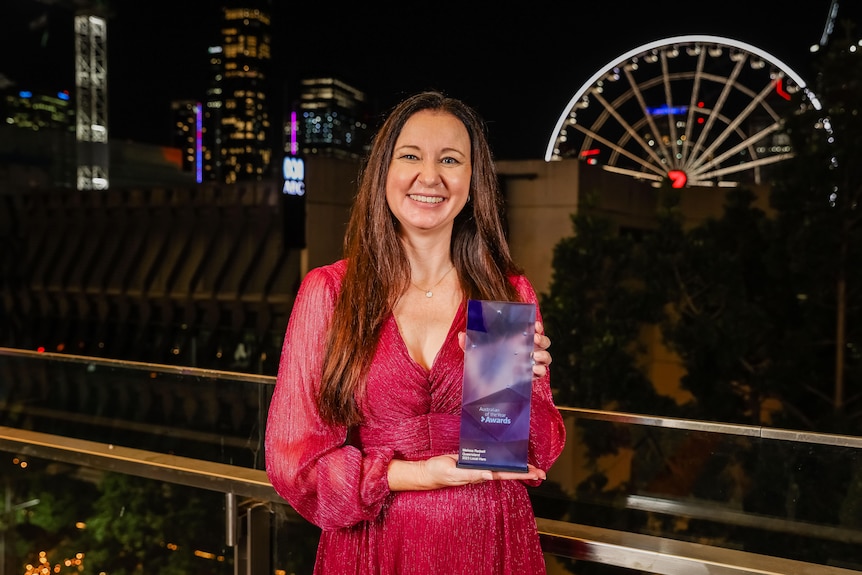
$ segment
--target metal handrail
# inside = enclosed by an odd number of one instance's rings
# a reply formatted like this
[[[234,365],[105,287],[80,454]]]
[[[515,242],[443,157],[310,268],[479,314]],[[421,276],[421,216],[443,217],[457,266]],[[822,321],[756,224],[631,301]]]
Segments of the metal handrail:
[[[787,559],[661,537],[608,529],[537,517],[537,524],[544,551],[549,554],[583,561],[596,562],[659,575],[687,575],[691,573],[734,575],[859,575],[860,571]],[[252,498],[264,502],[286,504],[268,481],[265,471],[71,438],[0,426],[0,451],[148,478],[155,480]]]
[[[862,449],[862,437],[796,430],[670,417],[589,409],[564,406],[558,406],[559,412],[580,418],[646,426],[754,437],[759,438]],[[264,385],[274,385],[276,377],[272,376],[172,365],[46,352],[0,347],[0,356],[75,363],[143,371],[153,371],[209,379],[239,381]]]
[[[204,379],[208,379],[238,381],[268,385],[274,385],[275,377],[271,376],[193,367],[124,360],[50,352],[42,352],[12,348],[0,347],[0,356],[13,357],[40,360],[50,360],[69,363],[79,363],[96,366],[152,372],[154,371],[176,375],[192,376]]]
[[[862,449],[862,437],[816,432],[757,426],[649,415],[567,407],[557,408],[564,414],[570,414],[578,418],[608,421],[611,422],[703,432],[745,436],[767,439]]]

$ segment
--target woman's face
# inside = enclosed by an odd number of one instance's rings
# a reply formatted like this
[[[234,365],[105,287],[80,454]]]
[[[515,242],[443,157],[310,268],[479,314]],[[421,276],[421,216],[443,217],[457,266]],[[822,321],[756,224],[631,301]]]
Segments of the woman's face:
[[[420,232],[451,228],[456,215],[463,209],[468,200],[472,170],[471,161],[471,142],[466,128],[458,118],[446,112],[424,110],[416,113],[408,119],[396,141],[386,181],[386,198],[390,209],[400,223],[401,233]]]

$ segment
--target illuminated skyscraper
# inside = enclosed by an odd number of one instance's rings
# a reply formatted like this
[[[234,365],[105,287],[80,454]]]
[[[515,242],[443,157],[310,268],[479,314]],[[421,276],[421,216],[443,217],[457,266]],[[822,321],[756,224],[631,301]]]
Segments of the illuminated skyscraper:
[[[36,131],[51,129],[74,133],[75,129],[75,109],[71,102],[71,97],[68,91],[53,93],[41,91],[21,90],[5,90],[3,98],[3,123],[10,126]]]
[[[205,105],[203,144],[205,179],[229,183],[260,180],[267,176],[271,166],[272,154],[270,112],[267,97],[268,86],[267,79],[271,57],[270,13],[265,9],[234,3],[223,10],[220,38],[221,45],[210,48],[212,78]]]
[[[302,80],[298,99],[286,119],[284,130],[285,152],[289,155],[325,155],[335,157],[357,159],[364,156],[370,136],[367,116],[369,112],[365,93],[339,79],[330,77],[316,77]]]
[[[202,145],[201,141],[202,133],[202,104],[193,100],[177,100],[170,103],[174,122],[172,131],[173,135],[171,144],[182,151],[182,163],[183,171],[194,172],[196,182],[200,183],[202,179]]]
[[[223,97],[223,46],[210,46],[208,50],[209,54],[209,61],[210,83],[206,91],[206,97],[203,108],[202,156],[203,170],[203,181],[223,181],[222,160],[221,152],[222,148],[222,112],[224,104]]]
[[[77,174],[75,108],[69,91],[53,92],[41,90],[13,89],[0,90],[0,156],[14,161],[21,170],[9,170],[10,177],[14,171],[17,177],[7,183],[14,185],[51,185],[59,187],[75,187]]]

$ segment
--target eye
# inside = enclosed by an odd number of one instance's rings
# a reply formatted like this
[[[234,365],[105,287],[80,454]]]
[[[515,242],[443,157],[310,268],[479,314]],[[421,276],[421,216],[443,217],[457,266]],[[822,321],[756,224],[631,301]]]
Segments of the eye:
[[[418,160],[418,156],[414,154],[410,153],[406,153],[399,156],[398,155],[398,159],[414,160]]]
[[[441,159],[441,163],[448,164],[458,164],[461,162],[457,159],[452,157],[445,157]]]

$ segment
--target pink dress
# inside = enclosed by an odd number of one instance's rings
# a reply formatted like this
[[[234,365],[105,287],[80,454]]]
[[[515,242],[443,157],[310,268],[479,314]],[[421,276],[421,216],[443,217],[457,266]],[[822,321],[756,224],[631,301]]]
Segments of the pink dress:
[[[418,460],[446,453],[457,453],[464,353],[458,344],[457,332],[465,330],[465,305],[461,306],[430,371],[413,361],[392,316],[385,323],[368,379],[366,397],[360,406],[366,421],[358,430],[358,440],[346,444],[347,429],[322,423],[317,413],[314,401],[324,355],[325,334],[345,269],[344,260],[311,271],[303,280],[289,321],[266,430],[266,468],[274,488],[299,514],[322,529],[314,573],[318,575],[437,575],[520,575],[545,573],[545,565],[531,504],[524,481],[495,481],[428,491],[391,492],[388,487],[387,466],[391,459]],[[546,471],[561,453],[565,440],[565,430],[546,377],[533,380],[529,462]],[[536,302],[536,294],[525,277],[512,277],[524,301]]]

